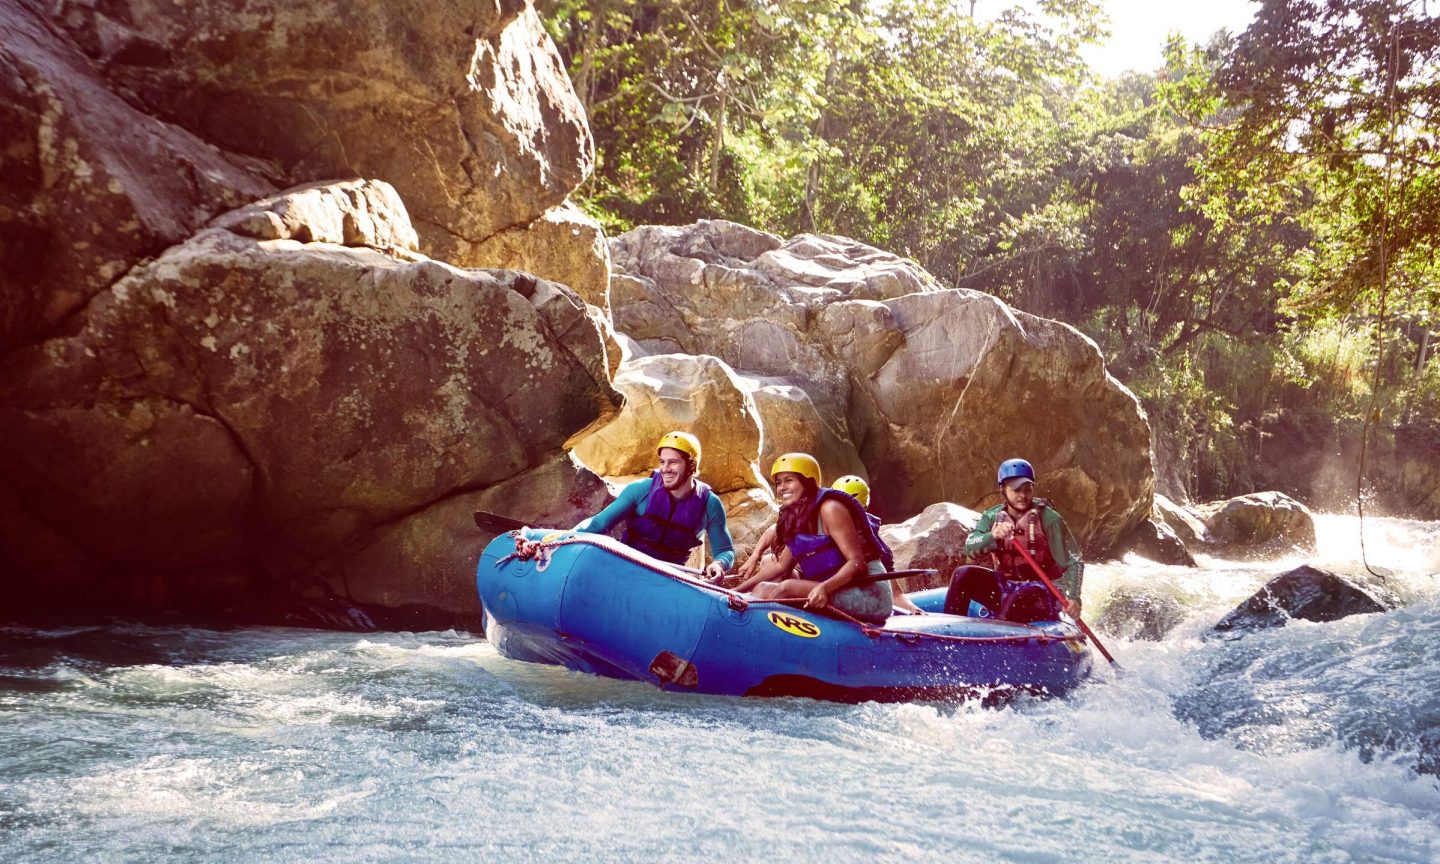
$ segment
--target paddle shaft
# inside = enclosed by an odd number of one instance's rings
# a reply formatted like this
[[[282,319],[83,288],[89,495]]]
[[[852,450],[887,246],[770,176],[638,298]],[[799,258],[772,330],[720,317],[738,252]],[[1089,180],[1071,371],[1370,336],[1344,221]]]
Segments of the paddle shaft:
[[[1019,541],[1018,538],[1011,537],[1012,546],[1032,568],[1036,574],[1060,603],[1063,608],[1068,604],[1068,600]],[[1112,665],[1116,664],[1114,658],[1081,618],[1076,614],[1075,619],[1077,625],[1089,640]]]
[[[937,574],[939,570],[931,569],[910,569],[887,572],[875,575],[866,575],[852,581],[847,587],[853,587],[904,578],[920,576],[929,576]]]

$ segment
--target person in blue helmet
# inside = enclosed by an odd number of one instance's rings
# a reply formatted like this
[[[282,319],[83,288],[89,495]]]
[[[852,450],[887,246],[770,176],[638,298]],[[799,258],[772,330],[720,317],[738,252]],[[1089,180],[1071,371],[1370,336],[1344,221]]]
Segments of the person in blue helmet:
[[[776,531],[781,548],[776,558],[761,565],[757,573],[737,586],[736,591],[753,593],[759,599],[804,598],[806,609],[832,608],[865,622],[882,623],[892,612],[894,600],[889,582],[878,581],[855,584],[867,575],[883,575],[886,571],[881,559],[880,543],[863,507],[851,495],[821,486],[820,464],[808,453],[786,453],[776,460],[770,473],[781,508]]]
[[[988,555],[994,567],[966,565],[954,571],[943,609],[949,614],[991,617],[1022,623],[1057,619],[1061,611],[1073,617],[1080,617],[1083,564],[1078,546],[1057,510],[1044,499],[1035,497],[1035,473],[1029,461],[1016,458],[1003,461],[996,474],[1003,501],[983,512],[967,540],[964,550],[972,559]],[[1063,605],[1055,599],[1021,554],[1014,549],[1018,542],[1067,598]]]
[[[701,454],[701,444],[695,435],[681,431],[672,431],[661,437],[656,446],[660,466],[649,477],[629,483],[614,501],[598,513],[576,525],[574,530],[589,533],[606,533],[623,522],[625,526],[621,541],[659,560],[683,566],[704,535],[708,539],[713,557],[703,572],[709,581],[719,581],[734,563],[735,554],[723,503],[697,475]],[[532,555],[538,543],[523,540],[516,548],[523,556]]]

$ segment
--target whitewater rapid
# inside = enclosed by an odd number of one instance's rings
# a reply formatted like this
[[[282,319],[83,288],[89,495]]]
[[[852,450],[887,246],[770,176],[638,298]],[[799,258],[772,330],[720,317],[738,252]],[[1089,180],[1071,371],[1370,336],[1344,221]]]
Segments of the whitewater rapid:
[[[1352,517],[1321,516],[1318,554],[1258,564],[1205,560],[1201,569],[1165,567],[1137,558],[1089,567],[1085,597],[1092,617],[1120,592],[1168,598],[1181,613],[1158,641],[1100,631],[1126,671],[1104,669],[1063,701],[1025,698],[998,710],[974,704],[840,705],[804,700],[697,697],[505,660],[480,638],[466,633],[347,633],[270,628],[229,631],[125,625],[0,629],[0,860],[22,862],[123,861],[699,861],[824,859],[846,861],[1437,861],[1440,851],[1440,524],[1366,518],[1369,561],[1403,603],[1394,611],[1239,635],[1210,633],[1214,623],[1272,575],[1301,562],[1358,575],[1358,524]]]

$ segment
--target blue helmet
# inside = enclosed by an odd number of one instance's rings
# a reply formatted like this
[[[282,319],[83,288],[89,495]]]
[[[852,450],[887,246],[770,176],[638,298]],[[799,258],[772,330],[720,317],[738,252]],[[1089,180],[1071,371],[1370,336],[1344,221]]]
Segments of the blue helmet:
[[[997,486],[1003,486],[1006,481],[1013,478],[1020,477],[1035,481],[1035,473],[1030,463],[1023,459],[1016,458],[1006,460],[1000,464],[997,474]]]

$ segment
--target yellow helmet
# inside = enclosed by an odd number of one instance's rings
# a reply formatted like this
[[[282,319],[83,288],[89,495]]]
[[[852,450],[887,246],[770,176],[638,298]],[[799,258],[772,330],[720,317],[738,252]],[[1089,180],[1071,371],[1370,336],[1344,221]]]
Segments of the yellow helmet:
[[[818,461],[811,455],[804,453],[787,453],[777,458],[772,467],[770,474],[772,481],[776,474],[784,472],[792,472],[811,478],[817,485],[821,484],[821,473]]]
[[[849,494],[856,498],[863,507],[868,507],[870,495],[870,490],[866,481],[857,475],[846,475],[834,481],[832,488]]]
[[[701,455],[701,447],[699,439],[691,433],[680,431],[671,431],[660,438],[656,446],[657,453],[662,448],[671,448],[687,454],[698,465]]]

